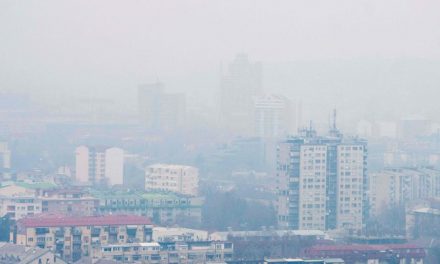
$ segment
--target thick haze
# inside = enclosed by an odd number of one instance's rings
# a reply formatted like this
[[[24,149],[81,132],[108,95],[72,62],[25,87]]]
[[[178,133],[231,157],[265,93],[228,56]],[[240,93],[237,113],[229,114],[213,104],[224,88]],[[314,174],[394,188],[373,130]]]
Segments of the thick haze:
[[[0,4],[0,91],[27,92],[54,106],[71,99],[111,99],[124,109],[134,109],[137,84],[161,80],[171,91],[186,91],[190,105],[211,105],[215,102],[219,87],[220,64],[226,65],[239,52],[247,53],[252,61],[262,61],[264,70],[264,88],[266,92],[281,92],[294,99],[301,99],[304,103],[306,117],[325,119],[329,109],[335,106],[346,112],[344,121],[365,118],[396,118],[411,114],[421,114],[433,118],[440,109],[437,103],[440,87],[440,1],[396,1],[205,1],[58,1],[16,1],[2,0]]]

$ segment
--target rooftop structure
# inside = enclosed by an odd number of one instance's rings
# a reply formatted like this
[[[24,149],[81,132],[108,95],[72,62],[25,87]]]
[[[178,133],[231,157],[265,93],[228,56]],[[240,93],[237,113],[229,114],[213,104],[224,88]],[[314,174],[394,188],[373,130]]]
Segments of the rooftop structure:
[[[275,236],[282,237],[291,236],[314,237],[319,239],[323,239],[327,237],[324,231],[318,230],[270,230],[262,231],[258,231],[235,231],[215,232],[210,234],[210,238],[213,240],[227,241],[231,237],[236,237],[247,238],[251,239],[253,237],[271,237]]]
[[[60,227],[83,226],[89,226],[96,225],[101,226],[108,225],[106,226],[115,225],[148,225],[152,224],[148,218],[139,216],[131,215],[116,215],[94,216],[69,217],[63,216],[43,215],[39,215],[34,217],[26,218],[19,220],[19,224],[27,228],[30,227]]]

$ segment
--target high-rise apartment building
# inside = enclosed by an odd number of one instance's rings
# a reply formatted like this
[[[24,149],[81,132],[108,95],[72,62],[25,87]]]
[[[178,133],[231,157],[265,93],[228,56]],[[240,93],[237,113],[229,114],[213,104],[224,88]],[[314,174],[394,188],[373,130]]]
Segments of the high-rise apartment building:
[[[279,144],[277,150],[278,216],[279,227],[293,229],[316,229],[320,230],[337,229],[359,230],[363,229],[364,219],[367,214],[367,145],[366,141],[356,138],[344,138],[334,126],[329,136],[322,137],[317,135],[313,129],[304,130],[300,136],[288,138]]]
[[[119,184],[123,184],[124,153],[123,149],[112,147],[113,148],[99,147],[78,146],[75,151],[76,157],[76,180],[83,183],[104,184],[108,184],[112,185]]]
[[[146,180],[145,185],[146,189],[155,190],[169,191],[182,194],[194,196],[198,195],[198,169],[194,167],[181,165],[159,164],[149,166],[146,170]]]
[[[260,63],[251,63],[246,54],[238,54],[234,60],[229,66],[226,74],[222,74],[221,80],[220,103],[220,113],[222,124],[230,130],[242,134],[251,134],[253,126],[254,103],[253,101],[255,96],[261,95],[262,91],[262,72]]]
[[[183,126],[185,121],[186,109],[185,95],[178,93],[165,93],[163,83],[157,82],[156,83],[140,85],[138,89],[138,107],[141,124],[148,129],[162,131],[169,131]]]

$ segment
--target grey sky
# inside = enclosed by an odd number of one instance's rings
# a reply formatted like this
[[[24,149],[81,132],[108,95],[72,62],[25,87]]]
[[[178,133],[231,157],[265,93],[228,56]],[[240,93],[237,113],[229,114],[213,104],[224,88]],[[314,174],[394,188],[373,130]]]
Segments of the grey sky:
[[[238,52],[246,52],[254,59],[269,65],[281,62],[301,60],[418,58],[436,60],[440,59],[440,1],[408,0],[340,1],[201,1],[114,1],[110,0],[46,1],[27,1],[1,0],[0,5],[0,90],[40,92],[52,98],[62,97],[66,92],[79,96],[101,97],[103,93],[116,94],[123,92],[134,93],[137,83],[153,81],[157,78],[170,83],[170,89],[188,89],[205,96],[211,94],[216,84],[213,80],[217,75],[220,61],[228,62]],[[210,76],[211,81],[198,80],[198,76]]]

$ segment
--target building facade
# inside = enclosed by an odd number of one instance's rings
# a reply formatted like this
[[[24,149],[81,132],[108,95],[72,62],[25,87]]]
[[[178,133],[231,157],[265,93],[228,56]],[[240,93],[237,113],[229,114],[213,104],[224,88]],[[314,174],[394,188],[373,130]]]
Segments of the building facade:
[[[168,191],[186,195],[194,196],[198,196],[198,184],[199,180],[198,173],[198,169],[194,167],[190,166],[179,165],[163,164],[157,164],[149,166],[146,170],[145,181],[145,186],[146,190],[151,190]]]
[[[156,192],[140,193],[133,192],[129,193],[125,192],[93,192],[92,196],[99,199],[99,205],[97,209],[97,214],[131,214],[148,217],[150,219],[156,224],[168,226],[178,224],[200,224],[202,215],[201,210],[203,202],[202,198],[196,197],[181,196],[170,193],[160,193]]]
[[[99,199],[93,197],[85,191],[77,189],[61,189],[50,191],[45,193],[45,195],[41,196],[42,212],[48,214],[70,215],[81,216],[91,216],[97,214],[97,210],[99,205]]]
[[[0,196],[0,217],[7,216],[12,220],[17,220],[28,216],[32,216],[38,214],[42,212],[42,203],[41,199],[39,199],[33,196],[23,195],[19,195],[17,196]]]
[[[76,157],[76,181],[83,183],[88,183],[106,185],[119,185],[123,184],[124,158],[124,150],[117,148],[78,146],[75,151]]]
[[[278,214],[278,223],[281,228],[298,229],[316,229],[320,230],[337,229],[344,229],[356,231],[363,230],[364,220],[368,213],[367,184],[367,142],[356,138],[345,138],[334,128],[328,137],[319,137],[312,129],[303,131],[301,136],[289,138],[279,144],[277,151],[277,164],[278,196],[277,204]]]
[[[416,167],[397,167],[395,168],[387,168],[378,172],[372,173],[370,177],[370,211],[371,215],[376,216],[390,207],[395,206],[402,206],[408,203],[421,199],[440,198],[440,171],[436,169],[423,167],[418,168]]]
[[[232,260],[233,256],[233,244],[229,242],[219,241],[181,241],[177,242],[158,242],[142,243],[126,244],[106,245],[101,247],[101,251],[95,255],[102,259],[110,259],[122,262],[142,262],[161,264],[166,264],[170,263],[183,264],[210,263],[208,262],[219,263],[225,263],[225,261]]]
[[[39,247],[45,249],[51,249],[65,260],[74,262],[78,260],[83,256],[89,256],[93,254],[93,250],[107,244],[124,243],[150,242],[152,238],[152,226],[150,221],[146,217],[122,215],[95,216],[85,217],[41,215],[42,216],[24,218],[17,221],[17,229],[14,240],[15,244],[33,247]]]

